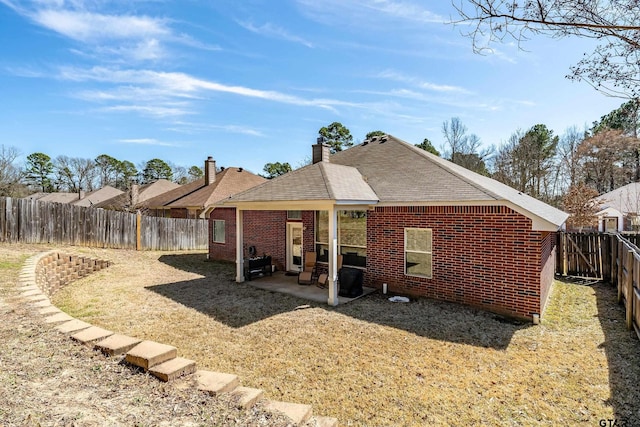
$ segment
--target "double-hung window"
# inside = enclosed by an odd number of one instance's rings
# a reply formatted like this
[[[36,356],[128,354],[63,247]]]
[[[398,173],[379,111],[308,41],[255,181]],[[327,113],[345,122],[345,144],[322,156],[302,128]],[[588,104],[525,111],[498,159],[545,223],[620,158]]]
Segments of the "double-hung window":
[[[416,276],[420,277],[431,278],[433,266],[432,259],[432,230],[424,228],[405,228],[405,274],[411,276]]]
[[[223,220],[214,220],[213,223],[213,234],[212,239],[214,243],[225,243],[225,221]]]

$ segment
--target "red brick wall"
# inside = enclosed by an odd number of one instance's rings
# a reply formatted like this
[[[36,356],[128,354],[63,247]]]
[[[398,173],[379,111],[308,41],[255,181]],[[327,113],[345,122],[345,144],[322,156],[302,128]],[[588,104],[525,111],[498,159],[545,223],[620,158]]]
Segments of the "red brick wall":
[[[246,258],[249,246],[255,246],[258,255],[268,254],[272,256],[272,261],[279,270],[284,270],[286,263],[286,231],[287,215],[286,211],[243,211],[244,233],[244,253]],[[217,208],[210,214],[209,229],[209,259],[235,261],[236,225],[236,214],[234,208]],[[307,228],[303,232],[303,243],[305,251],[312,251],[314,243],[313,231],[314,217],[314,211],[304,211],[302,218],[303,226]],[[213,220],[225,220],[225,244],[213,242]]]
[[[211,213],[209,219],[209,259],[216,260],[222,260],[235,262],[236,250],[236,213],[235,208],[216,208]],[[217,243],[213,242],[213,220],[225,220],[225,243]]]
[[[286,211],[244,211],[244,237],[245,255],[248,255],[248,248],[255,245],[257,255],[267,254],[272,256],[272,261],[277,267],[280,270],[284,269],[286,261]]]
[[[365,285],[380,288],[383,282],[387,283],[391,292],[428,297],[470,305],[511,316],[531,318],[532,313],[541,313],[541,265],[545,265],[545,275],[554,261],[553,257],[543,262],[541,258],[542,232],[531,232],[531,221],[525,217],[508,208],[499,206],[448,206],[442,207],[383,207],[368,212],[367,231],[367,270],[365,274]],[[433,229],[433,275],[431,279],[404,275],[404,231],[405,227],[429,228]],[[546,276],[544,293],[548,292]]]

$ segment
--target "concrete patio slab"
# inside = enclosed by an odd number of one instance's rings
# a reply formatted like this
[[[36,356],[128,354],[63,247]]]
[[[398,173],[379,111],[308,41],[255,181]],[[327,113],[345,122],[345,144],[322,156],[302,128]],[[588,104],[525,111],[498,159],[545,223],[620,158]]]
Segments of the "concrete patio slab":
[[[245,281],[244,284],[261,289],[279,293],[283,293],[295,296],[299,298],[321,303],[326,304],[328,299],[328,288],[321,288],[314,284],[308,285],[299,285],[297,282],[297,276],[288,276],[283,272],[276,272],[271,276],[265,276],[249,281]],[[363,287],[363,294],[355,298],[338,297],[338,303],[343,304],[351,302],[372,293],[377,290],[373,288]]]

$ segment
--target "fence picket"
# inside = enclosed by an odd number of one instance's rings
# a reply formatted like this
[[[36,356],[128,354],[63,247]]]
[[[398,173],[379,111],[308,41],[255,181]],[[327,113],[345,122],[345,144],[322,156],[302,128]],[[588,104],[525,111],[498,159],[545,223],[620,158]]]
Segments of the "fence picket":
[[[108,248],[136,249],[136,214],[56,203],[41,202],[36,200],[1,197],[0,202],[0,242],[46,243]],[[142,250],[206,250],[208,246],[208,221],[204,219],[179,219],[142,216],[141,224]]]

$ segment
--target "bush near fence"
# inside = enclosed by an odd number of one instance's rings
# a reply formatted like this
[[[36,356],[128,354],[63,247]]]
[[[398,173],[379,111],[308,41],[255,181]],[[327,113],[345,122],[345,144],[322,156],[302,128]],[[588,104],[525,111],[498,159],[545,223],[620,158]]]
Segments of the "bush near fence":
[[[0,198],[0,242],[19,243],[41,243],[122,249],[157,250],[206,250],[208,246],[208,221],[204,219],[187,219],[150,217],[137,214],[57,203],[43,202],[27,199],[4,198]]]

